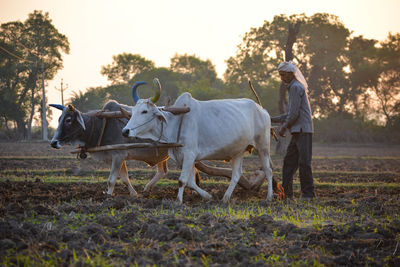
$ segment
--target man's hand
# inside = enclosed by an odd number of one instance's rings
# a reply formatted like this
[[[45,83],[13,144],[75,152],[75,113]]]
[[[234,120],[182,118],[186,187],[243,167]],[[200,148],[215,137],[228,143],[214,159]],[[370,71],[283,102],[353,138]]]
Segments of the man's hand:
[[[282,137],[286,137],[286,132],[287,128],[283,126],[282,126],[279,131],[279,135]]]

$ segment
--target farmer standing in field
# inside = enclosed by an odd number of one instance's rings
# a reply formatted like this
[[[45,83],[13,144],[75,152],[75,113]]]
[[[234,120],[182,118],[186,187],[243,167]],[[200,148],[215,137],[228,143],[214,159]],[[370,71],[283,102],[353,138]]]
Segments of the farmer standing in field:
[[[282,171],[282,183],[286,197],[292,199],[293,197],[293,177],[298,168],[299,170],[301,188],[301,199],[306,200],[312,200],[315,196],[314,187],[311,164],[312,156],[312,144],[313,124],[311,114],[311,109],[308,97],[308,85],[298,67],[291,62],[282,62],[278,67],[281,80],[285,83],[288,89],[289,98],[288,102],[288,113],[271,118],[272,123],[283,123],[278,134],[284,138],[286,130],[289,130],[292,136],[284,160]]]

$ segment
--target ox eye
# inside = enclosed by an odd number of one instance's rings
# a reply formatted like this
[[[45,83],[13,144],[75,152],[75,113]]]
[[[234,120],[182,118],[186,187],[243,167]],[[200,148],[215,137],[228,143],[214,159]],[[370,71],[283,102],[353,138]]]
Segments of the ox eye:
[[[147,112],[147,110],[144,110],[140,113],[142,114],[146,114]]]
[[[67,123],[71,123],[71,118],[66,118],[65,122]]]

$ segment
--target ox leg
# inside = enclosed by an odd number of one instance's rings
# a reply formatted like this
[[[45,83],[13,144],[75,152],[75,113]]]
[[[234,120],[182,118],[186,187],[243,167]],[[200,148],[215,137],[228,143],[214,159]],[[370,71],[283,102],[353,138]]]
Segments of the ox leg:
[[[108,189],[107,193],[108,195],[112,195],[117,178],[119,173],[121,169],[122,164],[124,160],[123,158],[117,157],[113,157],[112,159],[112,163],[109,177],[108,182]]]
[[[193,167],[192,175],[188,182],[188,186],[194,190],[201,195],[201,197],[205,198],[206,199],[212,199],[212,196],[207,192],[199,187],[197,183],[197,179],[198,171],[194,168]]]
[[[266,175],[268,182],[268,190],[267,199],[268,201],[272,201],[273,199],[273,188],[272,177],[271,160],[269,150],[268,150],[264,148],[258,150],[259,157],[262,165],[263,170]]]
[[[182,170],[179,179],[179,187],[177,199],[182,205],[183,201],[183,194],[185,186],[189,184],[189,186],[195,190],[204,198],[211,199],[212,197],[210,194],[203,190],[198,187],[195,182],[195,177],[194,160],[194,156],[190,155],[186,155],[185,154],[182,166]]]
[[[155,184],[162,178],[165,177],[168,171],[167,164],[167,160],[165,160],[162,162],[157,163],[157,172],[154,176],[151,181],[147,183],[144,189],[145,194],[146,193],[149,193],[152,189]]]
[[[223,198],[222,201],[226,203],[229,202],[231,196],[241,176],[242,172],[243,155],[239,155],[241,156],[238,156],[232,160],[232,176],[230,184],[226,192],[225,193]]]
[[[137,196],[137,193],[131,184],[128,173],[127,164],[126,166],[126,161],[124,160],[121,167],[120,172],[120,176],[124,184],[127,186],[131,196]]]

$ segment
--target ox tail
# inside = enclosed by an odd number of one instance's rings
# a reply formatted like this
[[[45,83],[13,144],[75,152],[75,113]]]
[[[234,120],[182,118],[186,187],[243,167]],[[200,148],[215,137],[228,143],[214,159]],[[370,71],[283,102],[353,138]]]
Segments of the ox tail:
[[[196,167],[195,172],[195,179],[197,186],[200,186],[201,181],[201,177],[199,172]]]

